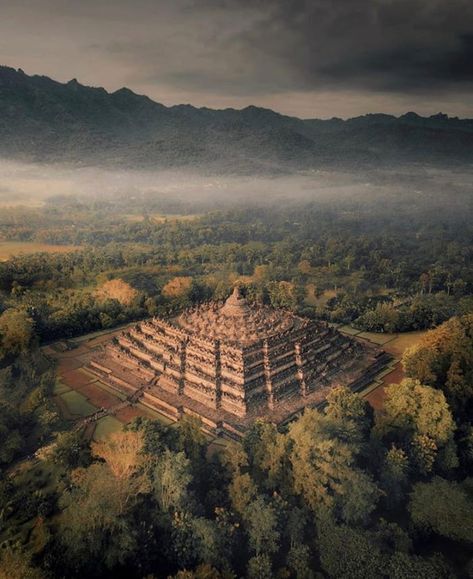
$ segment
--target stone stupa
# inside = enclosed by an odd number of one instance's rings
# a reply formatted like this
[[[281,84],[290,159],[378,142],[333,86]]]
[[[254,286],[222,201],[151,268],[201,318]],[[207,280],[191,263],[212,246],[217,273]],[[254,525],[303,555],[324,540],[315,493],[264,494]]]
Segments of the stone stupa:
[[[184,413],[199,415],[206,430],[238,438],[256,417],[264,417],[278,424],[288,420],[306,406],[321,404],[330,389],[337,384],[346,384],[358,389],[376,374],[384,364],[381,350],[343,335],[326,324],[298,316],[291,312],[262,305],[250,305],[237,286],[225,303],[209,302],[189,309],[169,320],[155,318],[139,323],[124,332],[105,347],[104,351],[91,362],[90,368],[111,386],[128,394],[142,389],[141,401],[176,420]]]

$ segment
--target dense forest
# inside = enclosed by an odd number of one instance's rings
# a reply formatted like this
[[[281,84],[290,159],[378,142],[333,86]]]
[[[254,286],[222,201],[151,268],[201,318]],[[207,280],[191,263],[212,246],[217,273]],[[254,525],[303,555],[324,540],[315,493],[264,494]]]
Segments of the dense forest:
[[[42,459],[33,476],[21,472],[14,477],[5,469],[0,484],[2,554],[0,576],[33,578],[92,577],[267,578],[277,577],[394,578],[439,578],[472,576],[471,548],[473,541],[473,429],[470,421],[473,408],[473,315],[452,319],[428,333],[420,343],[405,353],[403,363],[408,377],[399,385],[389,386],[383,410],[375,413],[366,401],[342,387],[333,389],[323,410],[309,409],[283,432],[263,421],[256,422],[241,444],[230,444],[223,452],[208,454],[207,443],[195,418],[182,419],[173,429],[140,417],[120,432],[89,446],[77,432],[64,431],[54,414],[48,417],[44,399],[50,380],[50,370],[39,367],[39,360],[21,358],[0,376],[2,447],[0,460],[5,467],[35,429],[38,443],[50,442],[40,450]]]
[[[205,299],[225,297],[237,279],[244,284],[249,298],[288,308],[335,323],[349,323],[366,330],[391,332],[433,327],[453,316],[472,312],[473,276],[471,200],[462,192],[452,201],[446,197],[409,195],[390,197],[282,203],[275,207],[262,203],[243,207],[238,205],[218,211],[199,213],[200,204],[186,204],[187,215],[163,216],[153,210],[177,210],[168,199],[103,199],[54,197],[42,208],[5,208],[0,217],[0,237],[5,240],[78,245],[77,251],[68,253],[22,255],[0,263],[0,311],[25,321],[24,343],[29,344],[27,325],[41,341],[68,337],[183,307]],[[114,294],[112,280],[129,290]],[[13,326],[0,317],[0,327]],[[4,335],[2,350],[11,339]]]
[[[0,263],[0,578],[127,577],[231,578],[422,578],[473,577],[471,554],[473,539],[473,266],[471,199],[459,193],[456,197],[407,196],[231,205],[212,212],[197,202],[180,206],[168,199],[53,197],[42,207],[5,207],[0,214],[1,241],[76,245],[75,252],[19,254]],[[283,430],[258,420],[240,445],[233,443],[221,452],[211,452],[196,420],[184,419],[172,428],[140,417],[120,432],[91,445],[61,417],[51,400],[56,371],[37,348],[41,344],[115,326],[152,315],[167,315],[199,301],[225,298],[238,281],[250,300],[287,308],[310,317],[378,332],[434,328],[403,356],[405,381],[387,388],[383,409],[376,411],[363,399],[340,386],[332,391],[324,409],[310,409]],[[35,467],[25,470],[21,466],[35,455]]]

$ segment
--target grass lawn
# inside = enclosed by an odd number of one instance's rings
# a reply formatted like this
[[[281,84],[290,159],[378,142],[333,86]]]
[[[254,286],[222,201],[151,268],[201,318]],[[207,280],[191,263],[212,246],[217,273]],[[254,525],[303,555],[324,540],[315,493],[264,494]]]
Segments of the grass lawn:
[[[175,423],[175,421],[160,413],[141,403],[137,403],[135,407],[142,411],[143,414],[152,419],[160,421],[163,425],[171,425]]]
[[[95,441],[102,440],[107,437],[111,434],[115,432],[121,431],[122,427],[122,423],[113,416],[107,416],[97,421],[93,437]]]
[[[89,402],[85,396],[74,390],[61,394],[62,399],[66,405],[70,413],[70,414],[78,416],[87,416],[93,413],[97,408]]]
[[[363,339],[380,346],[386,351],[391,354],[396,358],[401,358],[406,348],[407,348],[417,343],[425,334],[428,330],[415,331],[402,333],[386,333],[364,332],[347,325],[338,328],[342,333],[351,336],[355,336],[356,338]]]
[[[55,395],[60,395],[70,391],[71,390],[69,386],[58,379],[57,381],[56,379],[55,385],[53,391]]]
[[[347,335],[354,336],[358,335],[361,331],[349,325],[345,325],[338,328],[340,332],[341,332]]]
[[[402,334],[398,334],[395,339],[391,341],[384,346],[384,349],[396,357],[401,357],[405,350],[410,347],[414,345],[426,334],[428,330],[420,330],[422,331],[407,332]]]
[[[388,343],[397,338],[398,334],[383,333],[367,332],[361,332],[357,334],[357,338],[362,338],[379,345],[383,345]]]

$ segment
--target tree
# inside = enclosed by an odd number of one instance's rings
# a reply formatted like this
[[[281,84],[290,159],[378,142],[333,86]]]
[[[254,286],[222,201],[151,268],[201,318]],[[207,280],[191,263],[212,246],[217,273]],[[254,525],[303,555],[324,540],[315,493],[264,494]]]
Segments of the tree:
[[[360,328],[370,331],[379,332],[388,332],[390,333],[399,331],[402,321],[400,312],[391,304],[383,303],[378,303],[374,309],[365,311],[356,321],[355,325]]]
[[[193,532],[197,540],[197,558],[203,563],[209,564],[221,569],[229,567],[229,559],[232,554],[225,549],[226,538],[220,526],[213,521],[203,517],[195,517],[192,522]]]
[[[191,415],[184,415],[179,421],[176,427],[177,439],[177,447],[179,451],[184,451],[186,455],[196,468],[205,460],[205,455],[207,443],[205,436],[202,431],[202,422],[199,417]]]
[[[121,279],[118,278],[107,281],[98,288],[95,293],[96,297],[100,300],[105,300],[110,299],[118,301],[121,304],[125,306],[129,306],[133,304],[138,295],[138,291],[129,284]]]
[[[25,443],[25,439],[21,432],[22,423],[20,415],[17,410],[10,405],[0,403],[0,464],[9,464],[22,449]]]
[[[183,507],[188,493],[187,489],[192,479],[190,471],[190,463],[183,452],[174,453],[169,450],[165,450],[158,460],[153,472],[153,488],[156,498],[161,509],[166,512],[172,509],[178,509]]]
[[[309,260],[301,260],[298,265],[298,269],[302,274],[307,276],[311,274],[312,272],[312,268],[311,264]]]
[[[34,323],[30,316],[24,311],[11,308],[3,312],[0,316],[0,357],[15,356],[23,352],[27,351],[33,339],[34,333]]]
[[[445,394],[456,415],[469,417],[473,403],[473,313],[462,317],[452,318],[437,328],[428,332],[416,345],[406,350],[403,356],[403,365],[407,376],[418,380],[425,384],[441,389]]]
[[[307,545],[299,543],[292,545],[288,553],[287,560],[288,567],[292,570],[296,578],[297,579],[311,579],[315,576],[311,569],[310,558],[311,554],[310,549]]]
[[[106,463],[115,477],[120,480],[128,480],[138,471],[145,462],[145,456],[143,452],[144,438],[142,432],[123,431],[112,434],[104,440],[92,443],[92,454],[103,459]]]
[[[269,282],[268,287],[269,295],[271,304],[273,307],[294,308],[296,305],[296,300],[294,284],[286,281],[281,281],[279,282]]]
[[[279,533],[277,530],[277,518],[275,510],[271,505],[266,502],[262,496],[258,496],[255,500],[248,504],[245,513],[245,521],[248,531],[250,548],[258,555],[265,554],[270,555],[278,550]]]
[[[431,471],[439,455],[437,451],[448,447],[452,448],[455,424],[444,394],[438,390],[421,384],[418,380],[405,379],[398,385],[391,385],[385,389],[386,396],[382,414],[378,417],[377,431],[384,439],[401,447],[407,452],[422,475]]]
[[[408,477],[409,460],[407,455],[404,450],[393,445],[386,453],[384,459],[381,470],[381,478],[382,484],[386,492],[386,501],[388,505],[395,506],[399,504],[403,496]]]
[[[234,475],[229,487],[229,496],[234,509],[240,516],[245,517],[248,508],[257,495],[257,489],[249,473],[238,473]]]
[[[31,563],[31,555],[21,551],[15,551],[11,549],[4,549],[0,556],[0,579],[45,579],[46,575],[39,569],[34,567]]]
[[[331,389],[326,398],[327,404],[325,411],[326,416],[339,425],[341,429],[341,433],[347,433],[348,439],[352,438],[359,442],[366,440],[374,423],[373,410],[369,403],[358,395],[352,392],[349,388],[343,386],[339,386]]]
[[[331,420],[316,410],[306,409],[302,417],[289,426],[289,436],[292,441],[290,460],[292,465],[294,490],[298,494],[302,495],[310,509],[316,512],[321,508],[336,510],[345,521],[350,522],[363,521],[375,509],[380,493],[370,476],[356,467],[356,460],[361,448],[355,444],[346,442],[337,438],[333,431]]]
[[[359,529],[351,528],[346,525],[338,525],[329,517],[319,517],[317,521],[317,544],[320,555],[320,560],[323,570],[331,577],[339,579],[377,579],[384,576],[384,558],[380,548],[373,540],[372,536],[366,531]]]
[[[192,277],[186,276],[182,276],[180,277],[175,277],[168,281],[165,285],[162,290],[163,295],[168,298],[182,298],[187,296],[191,290],[192,286]]]
[[[84,467],[89,465],[91,461],[90,449],[81,432],[70,431],[58,434],[51,458],[54,463],[59,464],[68,469],[74,469],[78,467]]]
[[[437,555],[427,558],[414,555],[410,555],[404,552],[397,552],[388,558],[387,563],[385,568],[389,579],[409,579],[413,578],[420,579],[444,579],[447,577],[454,577],[452,570],[448,567],[443,559]]]
[[[432,481],[426,483],[420,482],[415,485],[410,497],[409,510],[414,524],[421,529],[428,532],[433,532],[451,539],[473,543],[473,503],[471,493],[471,485],[469,491],[466,483],[460,484],[452,481],[448,481],[436,476]]]
[[[155,457],[160,456],[163,451],[168,447],[174,444],[176,437],[175,428],[171,429],[165,426],[160,421],[138,416],[123,428],[127,430],[143,432],[143,452],[150,457]]]
[[[222,576],[219,571],[208,564],[203,564],[196,567],[195,571],[182,570],[180,571],[169,579],[222,579]]]
[[[247,576],[250,579],[273,579],[274,575],[272,570],[272,566],[270,557],[266,554],[261,554],[253,557],[248,561]]]
[[[117,479],[107,465],[95,463],[86,469],[77,469],[71,475],[72,487],[61,496],[60,505],[63,509],[59,521],[59,536],[64,549],[64,560],[76,568],[92,568],[104,565],[109,569],[124,562],[136,548],[136,536],[126,515],[129,511],[133,502],[144,489],[141,479]]]
[[[263,420],[256,420],[244,438],[243,445],[248,454],[251,464],[251,470],[254,480],[266,487],[272,489],[286,490],[290,483],[290,465],[288,457],[288,446],[290,441],[286,435],[278,432],[277,427],[273,424]]]

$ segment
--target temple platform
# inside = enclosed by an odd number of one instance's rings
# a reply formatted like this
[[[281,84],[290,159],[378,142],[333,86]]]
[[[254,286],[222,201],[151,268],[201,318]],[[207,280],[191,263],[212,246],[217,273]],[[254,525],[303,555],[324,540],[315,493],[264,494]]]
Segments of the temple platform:
[[[135,325],[103,345],[100,352],[90,360],[89,369],[112,388],[129,395],[140,391],[140,402],[175,420],[186,414],[196,415],[201,419],[203,429],[210,433],[239,439],[257,418],[263,418],[278,425],[286,424],[306,408],[322,405],[331,389],[338,385],[345,385],[357,392],[367,387],[390,359],[380,348],[343,335],[323,322],[316,322],[281,309],[250,305],[237,288],[224,303],[210,302],[185,311],[180,316],[166,320],[155,317]]]

